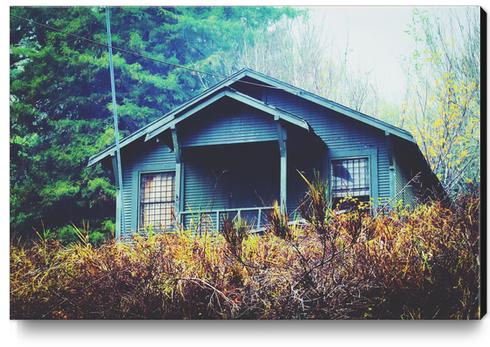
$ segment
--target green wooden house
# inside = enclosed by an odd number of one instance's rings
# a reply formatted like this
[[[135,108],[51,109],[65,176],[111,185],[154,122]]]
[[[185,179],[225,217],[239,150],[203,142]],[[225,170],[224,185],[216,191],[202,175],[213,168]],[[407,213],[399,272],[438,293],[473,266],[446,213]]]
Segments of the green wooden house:
[[[401,201],[405,204],[413,205],[440,190],[440,184],[428,165],[411,134],[407,131],[273,78],[245,68],[120,141],[122,176],[122,186],[117,188],[116,232],[118,237],[125,237],[143,229],[170,230],[179,222],[185,226],[218,230],[222,218],[239,216],[247,220],[258,228],[262,226],[274,201],[278,201],[282,209],[293,216],[307,187],[297,171],[312,179],[315,170],[330,184],[329,195],[334,205],[348,195],[363,200],[371,200],[374,208]],[[115,150],[114,145],[90,158],[89,166],[100,162],[117,170]]]

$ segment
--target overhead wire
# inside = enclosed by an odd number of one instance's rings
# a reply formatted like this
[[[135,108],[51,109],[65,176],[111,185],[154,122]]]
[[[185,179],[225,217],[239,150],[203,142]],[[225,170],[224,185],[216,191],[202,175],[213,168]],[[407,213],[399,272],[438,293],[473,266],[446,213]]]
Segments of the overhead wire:
[[[229,76],[222,75],[210,72],[203,71],[198,69],[183,65],[170,62],[160,59],[156,58],[146,55],[134,50],[112,45],[112,49],[121,52],[129,54],[136,56],[159,63],[175,67],[173,68],[183,69],[192,72],[210,76],[217,78],[224,79],[228,78]],[[80,35],[66,32],[61,29],[36,21],[32,19],[12,14],[11,13],[11,16],[28,22],[52,31],[60,33],[64,35],[68,36],[88,42],[105,48],[106,50],[109,45]],[[248,81],[238,80],[235,82],[246,84],[258,86],[267,88],[276,89],[282,89],[277,87],[265,84],[252,82]]]

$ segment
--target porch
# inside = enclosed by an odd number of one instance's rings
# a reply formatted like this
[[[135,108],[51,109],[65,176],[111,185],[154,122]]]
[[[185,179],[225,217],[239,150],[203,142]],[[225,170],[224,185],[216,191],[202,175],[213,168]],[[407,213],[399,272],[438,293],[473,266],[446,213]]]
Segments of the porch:
[[[277,141],[267,141],[267,142],[212,146],[184,148],[183,152],[181,200],[179,222],[186,228],[199,231],[219,231],[224,219],[241,219],[254,229],[258,229],[264,226],[268,219],[268,214],[272,209],[274,201],[284,201],[284,210],[286,206],[286,169],[281,173],[281,161]],[[281,200],[281,180],[285,181],[283,195]]]
[[[185,120],[170,127],[172,143],[176,158],[175,185],[175,216],[178,222],[186,228],[195,227],[199,229],[219,230],[223,219],[239,218],[246,221],[253,228],[260,228],[267,220],[267,215],[277,201],[282,212],[287,214],[298,201],[298,196],[303,196],[305,189],[305,183],[298,180],[297,170],[306,171],[307,176],[312,177],[312,170],[322,170],[325,160],[325,145],[311,129],[307,123],[293,115],[268,106],[256,100],[242,97],[235,101],[236,96],[230,99],[223,99],[202,110],[203,115],[196,121]]]
[[[185,228],[198,231],[219,231],[225,219],[241,219],[254,230],[263,228],[269,220],[269,214],[273,209],[274,202],[278,202],[282,212],[290,214],[294,219],[297,207],[306,190],[306,185],[297,172],[300,171],[312,180],[315,170],[323,174],[326,161],[326,147],[308,134],[290,129],[282,150],[277,140],[261,142],[182,148],[181,184],[178,220]]]

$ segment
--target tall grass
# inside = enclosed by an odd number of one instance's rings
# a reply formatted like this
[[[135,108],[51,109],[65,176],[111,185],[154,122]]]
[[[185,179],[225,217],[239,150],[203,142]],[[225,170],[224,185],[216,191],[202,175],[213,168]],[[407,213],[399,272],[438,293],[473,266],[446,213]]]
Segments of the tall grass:
[[[436,202],[419,206],[413,211],[394,211],[374,216],[358,210],[340,214],[330,210],[314,193],[304,201],[304,224],[288,225],[278,208],[263,236],[250,234],[244,221],[226,222],[224,234],[203,233],[197,236],[187,232],[153,235],[149,238],[135,236],[132,243],[107,243],[97,248],[86,241],[64,246],[55,240],[42,239],[29,246],[12,245],[10,261],[10,297],[12,318],[84,319],[89,318],[254,319],[474,319],[479,317],[479,221],[480,201],[478,197],[463,197],[451,210]]]

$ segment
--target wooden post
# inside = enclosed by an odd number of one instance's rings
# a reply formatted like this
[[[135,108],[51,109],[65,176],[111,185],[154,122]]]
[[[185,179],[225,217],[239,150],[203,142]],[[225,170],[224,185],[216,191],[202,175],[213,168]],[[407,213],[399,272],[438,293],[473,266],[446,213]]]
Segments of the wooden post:
[[[259,206],[258,212],[257,225],[257,229],[260,229],[261,223],[261,212],[262,210]]]
[[[175,179],[175,206],[174,210],[176,222],[180,224],[180,213],[181,207],[180,203],[181,201],[180,192],[181,190],[182,164],[178,162],[176,162]]]
[[[285,147],[283,153],[281,153],[280,162],[280,197],[281,209],[283,213],[287,213],[287,156],[286,145],[284,142],[283,146]]]
[[[393,139],[391,135],[387,132],[385,132],[385,137],[387,142],[387,146],[389,151],[389,173],[390,195],[390,208],[394,208],[396,204],[395,197],[397,193],[396,190],[396,160],[393,152],[394,148],[393,143]]]
[[[285,127],[281,124],[278,116],[275,116],[275,119],[277,127],[278,138],[280,154],[280,207],[282,213],[287,213],[287,143],[286,145],[287,137],[287,132]]]
[[[181,198],[181,193],[182,167],[182,157],[177,134],[177,130],[175,126],[172,126],[171,129],[172,138],[176,162],[175,179],[175,204],[174,211],[176,222],[180,223]]]

